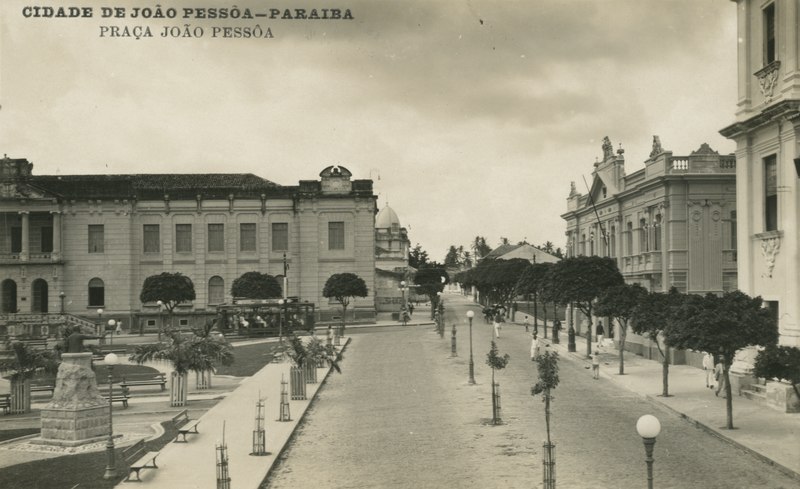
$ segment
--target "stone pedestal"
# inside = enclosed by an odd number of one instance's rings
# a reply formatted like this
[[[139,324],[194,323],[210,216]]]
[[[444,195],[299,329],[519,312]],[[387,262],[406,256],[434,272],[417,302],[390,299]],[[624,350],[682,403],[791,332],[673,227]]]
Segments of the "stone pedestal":
[[[39,439],[30,440],[34,443],[62,446],[75,446],[107,439],[109,426],[109,411],[108,402],[98,391],[95,374],[91,369],[91,353],[62,354],[62,362],[59,368],[53,397],[51,401],[41,412],[42,431]]]

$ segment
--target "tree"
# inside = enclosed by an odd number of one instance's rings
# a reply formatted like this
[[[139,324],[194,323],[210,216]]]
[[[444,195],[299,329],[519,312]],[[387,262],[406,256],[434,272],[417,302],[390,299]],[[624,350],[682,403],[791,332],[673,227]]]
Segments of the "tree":
[[[261,299],[279,298],[282,294],[281,286],[276,278],[268,274],[255,271],[251,271],[243,274],[234,280],[231,287],[231,293],[234,298]]]
[[[427,252],[422,249],[418,242],[415,247],[409,252],[409,266],[413,268],[418,269],[425,265],[429,260]]]
[[[219,339],[209,335],[204,337],[195,335],[188,336],[175,332],[170,332],[164,342],[137,345],[133,354],[129,355],[129,360],[141,365],[146,362],[155,360],[166,361],[172,365],[174,371],[171,386],[171,406],[184,406],[187,399],[187,377],[190,370],[199,374],[215,370],[216,365],[230,365],[234,362],[233,348],[223,339]]]
[[[510,244],[510,240],[506,237],[500,237],[500,244],[501,246]]]
[[[431,319],[433,319],[438,301],[438,292],[443,291],[444,285],[448,283],[449,279],[449,275],[444,268],[430,268],[426,267],[417,271],[414,278],[414,282],[417,286],[417,293],[428,297],[431,305]]]
[[[800,385],[800,348],[785,346],[776,346],[768,346],[757,354],[754,369],[754,375],[761,378],[785,380],[791,384],[796,395],[800,400],[800,391],[797,386]]]
[[[545,448],[551,453],[545,453],[545,460],[554,463],[552,453],[553,446],[551,442],[550,429],[550,405],[552,398],[552,392],[557,386],[559,382],[558,372],[559,370],[558,362],[559,356],[557,352],[547,351],[535,358],[539,380],[531,389],[531,395],[543,394],[543,401],[545,404],[546,438],[547,443]],[[549,472],[552,478],[555,477],[551,467],[544,466],[546,476]]]
[[[559,298],[559,302],[563,304],[573,303],[588,318],[587,339],[587,357],[591,355],[592,320],[593,302],[607,288],[622,284],[624,280],[617,267],[616,263],[612,258],[595,256],[578,256],[564,259],[554,264],[552,285],[554,295]]]
[[[166,308],[170,317],[170,328],[172,323],[172,316],[174,308],[181,303],[195,300],[196,296],[193,284],[190,278],[178,272],[174,273],[166,272],[160,274],[147,277],[144,282],[140,294],[140,301],[143,303],[160,301]]]
[[[474,257],[478,260],[480,260],[490,253],[492,249],[486,242],[485,237],[480,236],[476,236],[473,241],[472,246]]]
[[[496,342],[492,340],[490,350],[487,355],[486,363],[492,370],[492,397],[493,419],[493,424],[498,424],[500,420],[497,398],[495,378],[495,371],[504,369],[507,365],[510,358],[508,354],[501,356],[499,354]]]
[[[634,310],[631,319],[632,330],[637,334],[648,337],[657,347],[662,361],[662,397],[669,397],[669,386],[668,382],[669,368],[669,348],[671,344],[669,337],[677,319],[677,313],[686,297],[673,287],[666,293],[652,292],[641,297],[639,305]]]
[[[611,317],[617,321],[619,325],[619,375],[624,375],[624,351],[627,332],[629,322],[640,302],[647,294],[647,290],[637,284],[621,284],[607,289],[600,295],[595,306],[595,311],[598,316],[606,316]],[[611,329],[611,323],[607,326]]]
[[[460,255],[458,249],[453,245],[451,245],[445,257],[444,262],[445,267],[452,268],[457,268],[460,264]]]
[[[345,329],[346,310],[352,298],[357,297],[366,297],[368,294],[368,289],[364,280],[357,275],[352,273],[341,273],[330,276],[323,287],[323,296],[326,298],[334,298],[342,307],[342,313],[340,330],[339,335],[343,337]]]
[[[771,347],[777,344],[778,336],[778,328],[777,321],[768,309],[763,308],[761,297],[751,297],[739,291],[725,292],[721,297],[709,293],[705,297],[691,296],[679,308],[672,328],[666,333],[667,339],[674,347],[698,350],[717,354],[723,365],[723,377],[726,384],[726,394],[727,428],[733,430],[732,391],[729,376],[729,369],[738,350],[751,346]]]
[[[519,291],[520,293],[533,296],[534,304],[534,332],[538,334],[538,306],[540,295],[545,289],[545,278],[548,270],[552,264],[534,263],[528,265],[524,270],[520,277]],[[545,333],[546,331],[546,307],[544,311],[545,317]]]
[[[33,349],[21,342],[7,342],[6,347],[11,352],[10,356],[0,358],[0,372],[10,373],[12,400],[11,413],[18,414],[30,412],[30,379],[40,372],[53,374],[57,372],[59,364],[54,351],[48,350],[39,350]]]

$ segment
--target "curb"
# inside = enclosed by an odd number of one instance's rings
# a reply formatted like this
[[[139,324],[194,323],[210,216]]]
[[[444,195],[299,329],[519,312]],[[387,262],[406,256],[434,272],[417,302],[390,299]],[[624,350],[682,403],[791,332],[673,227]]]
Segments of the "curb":
[[[759,452],[727,436],[704,423],[695,419],[688,415],[662,402],[653,395],[633,391],[617,381],[612,375],[602,371],[600,375],[618,386],[636,394],[658,407],[663,408],[685,420],[696,427],[735,447],[744,451],[765,463],[774,467],[785,475],[800,481],[800,473],[797,472],[773,460]],[[583,361],[585,360],[579,352],[566,352],[566,356],[572,358],[573,361]],[[563,349],[560,343],[556,348]],[[547,343],[552,347],[553,343]]]

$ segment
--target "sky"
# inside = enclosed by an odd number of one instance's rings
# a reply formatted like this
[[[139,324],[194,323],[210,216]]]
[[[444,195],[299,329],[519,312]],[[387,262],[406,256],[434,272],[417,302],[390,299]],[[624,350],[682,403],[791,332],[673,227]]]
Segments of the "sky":
[[[475,236],[482,236],[495,248],[502,238],[564,247],[566,199],[572,182],[584,193],[605,136],[625,150],[627,174],[644,167],[655,134],[674,155],[687,155],[705,142],[721,153],[732,153],[736,146],[717,132],[734,121],[736,102],[736,4],[728,0],[603,0],[441,1],[392,0],[291,2],[246,0],[228,3],[198,0],[75,2],[3,0],[0,10],[0,153],[34,162],[34,174],[85,174],[231,172],[252,173],[285,186],[316,177],[332,163],[347,167],[357,178],[373,179],[379,207],[391,205],[408,231],[412,246],[419,243],[433,259],[441,261],[450,245],[469,247]],[[349,9],[352,19],[321,20],[254,17],[284,8]],[[91,18],[26,17],[30,6],[93,7]],[[253,13],[253,19],[197,19],[197,8],[234,8]],[[269,29],[273,38],[224,38],[224,27]],[[176,18],[132,18],[135,8],[156,7],[176,9]],[[102,6],[124,9],[123,18],[103,18]],[[186,24],[195,35],[184,38]]]

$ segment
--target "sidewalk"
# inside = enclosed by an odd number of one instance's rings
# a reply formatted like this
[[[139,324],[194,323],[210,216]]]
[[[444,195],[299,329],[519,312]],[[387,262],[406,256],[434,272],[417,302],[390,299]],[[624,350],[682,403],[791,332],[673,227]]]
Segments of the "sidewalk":
[[[624,354],[624,375],[619,375],[619,352],[615,345],[609,344],[599,349],[601,362],[600,373],[601,380],[609,380],[676,413],[703,430],[748,452],[770,464],[775,466],[788,475],[800,480],[800,413],[782,413],[756,401],[734,394],[733,403],[733,430],[726,429],[726,399],[714,396],[714,391],[705,387],[705,373],[701,369],[685,365],[670,365],[668,379],[670,397],[661,397],[662,387],[662,363],[638,356],[630,352]],[[591,362],[585,357],[586,342],[584,337],[576,337],[576,352],[568,352],[566,331],[560,331],[561,344],[552,344],[552,339],[539,338],[558,352],[562,358],[589,366]],[[523,327],[524,318],[518,318],[518,326]]]

